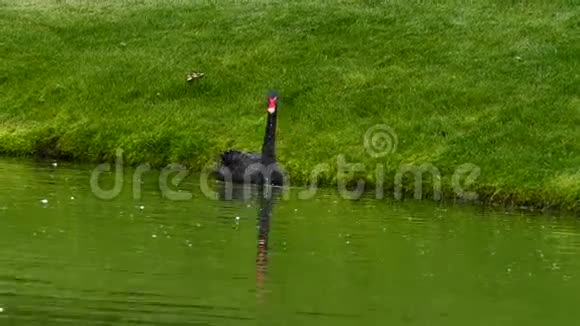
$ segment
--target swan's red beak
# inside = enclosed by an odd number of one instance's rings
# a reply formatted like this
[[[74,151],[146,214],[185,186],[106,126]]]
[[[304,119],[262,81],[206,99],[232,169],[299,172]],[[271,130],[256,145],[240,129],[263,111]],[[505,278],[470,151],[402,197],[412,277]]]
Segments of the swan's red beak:
[[[277,103],[277,97],[269,97],[268,100],[268,104],[267,111],[271,114],[275,112],[276,111]]]

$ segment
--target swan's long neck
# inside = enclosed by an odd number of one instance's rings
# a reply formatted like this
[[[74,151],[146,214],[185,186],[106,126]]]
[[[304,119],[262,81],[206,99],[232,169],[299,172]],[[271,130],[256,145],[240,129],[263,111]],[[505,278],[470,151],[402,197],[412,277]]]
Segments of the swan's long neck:
[[[264,141],[262,149],[262,154],[261,159],[263,165],[268,166],[268,165],[276,162],[275,151],[275,142],[276,122],[277,110],[272,113],[268,113],[268,116]]]

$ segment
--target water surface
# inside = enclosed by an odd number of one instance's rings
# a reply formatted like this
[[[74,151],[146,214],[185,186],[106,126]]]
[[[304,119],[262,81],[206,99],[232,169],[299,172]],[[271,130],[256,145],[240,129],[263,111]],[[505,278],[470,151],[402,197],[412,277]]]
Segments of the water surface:
[[[156,174],[143,179],[141,198],[135,199],[129,174],[119,197],[109,200],[99,199],[91,190],[89,182],[92,166],[85,166],[9,160],[2,160],[0,167],[0,324],[5,325],[256,325],[570,325],[580,320],[580,232],[575,217],[541,215],[495,211],[479,207],[454,207],[430,202],[374,200],[370,196],[357,201],[342,199],[335,190],[321,191],[311,200],[285,199],[264,200],[257,192],[250,199],[216,200],[208,198],[200,190],[197,178],[189,178],[179,188],[193,192],[191,200],[177,201],[162,198]]]

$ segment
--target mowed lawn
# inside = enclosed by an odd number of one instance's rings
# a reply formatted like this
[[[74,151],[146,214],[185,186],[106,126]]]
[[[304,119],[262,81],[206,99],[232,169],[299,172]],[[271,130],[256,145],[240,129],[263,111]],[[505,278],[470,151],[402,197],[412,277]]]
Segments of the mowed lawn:
[[[270,88],[281,93],[278,129],[278,158],[291,174],[293,184],[306,182],[313,167],[327,162],[331,170],[320,177],[321,183],[336,184],[337,157],[341,155],[350,163],[364,163],[366,171],[357,173],[371,184],[376,181],[375,166],[380,163],[385,168],[385,192],[392,190],[394,177],[403,164],[431,164],[439,169],[446,198],[453,198],[452,177],[458,166],[468,163],[481,171],[469,189],[493,200],[579,209],[580,205],[580,8],[578,1],[224,1],[102,1],[60,0],[30,1],[0,0],[0,151],[6,155],[39,155],[80,161],[99,162],[113,159],[117,147],[124,150],[124,160],[132,164],[148,163],[158,166],[179,162],[198,170],[210,163],[225,149],[260,150],[265,124],[265,95]],[[377,123],[391,127],[394,144],[386,157],[374,158],[362,146],[366,131]],[[189,71],[202,71],[206,76],[193,86],[185,81]]]

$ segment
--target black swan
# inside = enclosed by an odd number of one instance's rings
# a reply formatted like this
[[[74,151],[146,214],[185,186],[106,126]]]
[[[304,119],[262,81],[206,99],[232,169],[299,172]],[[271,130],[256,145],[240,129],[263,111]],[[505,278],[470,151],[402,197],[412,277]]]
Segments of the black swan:
[[[264,140],[261,154],[253,152],[244,152],[236,150],[229,150],[221,154],[221,165],[217,170],[217,178],[222,181],[238,183],[269,184],[280,186],[284,184],[284,175],[280,169],[276,161],[275,150],[275,138],[278,104],[278,94],[275,92],[270,92],[268,96],[267,113],[268,115]]]

